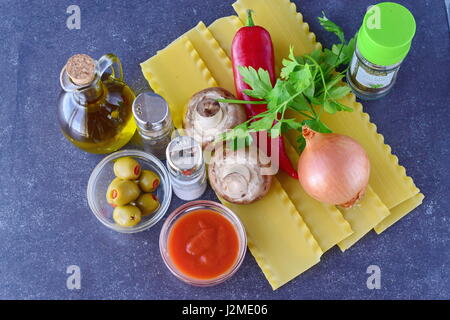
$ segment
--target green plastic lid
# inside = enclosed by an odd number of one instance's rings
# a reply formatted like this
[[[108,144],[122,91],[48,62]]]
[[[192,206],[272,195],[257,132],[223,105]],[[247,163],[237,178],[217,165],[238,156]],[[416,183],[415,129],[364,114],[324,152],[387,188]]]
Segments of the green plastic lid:
[[[393,65],[403,60],[408,53],[415,33],[416,27],[415,19],[410,11],[402,5],[391,2],[383,2],[375,5],[370,8],[365,15],[363,23],[358,33],[357,46],[359,51],[365,59],[374,64],[386,66]]]

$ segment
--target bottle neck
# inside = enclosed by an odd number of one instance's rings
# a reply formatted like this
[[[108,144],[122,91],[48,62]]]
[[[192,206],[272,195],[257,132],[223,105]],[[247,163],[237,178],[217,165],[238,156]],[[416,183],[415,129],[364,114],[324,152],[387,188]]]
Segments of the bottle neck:
[[[93,81],[88,87],[82,88],[74,92],[74,95],[79,104],[88,104],[93,103],[98,100],[100,99],[100,98],[103,94],[105,89],[100,77],[96,77]]]

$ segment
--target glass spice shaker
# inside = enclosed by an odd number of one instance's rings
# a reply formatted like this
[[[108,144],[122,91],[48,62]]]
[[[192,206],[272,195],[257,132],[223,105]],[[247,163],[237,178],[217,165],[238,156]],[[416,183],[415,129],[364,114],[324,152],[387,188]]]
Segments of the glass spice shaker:
[[[203,155],[202,147],[196,140],[189,136],[177,136],[169,144],[166,151],[167,165],[174,193],[181,199],[187,201],[199,198],[205,191],[207,186],[206,175],[206,170]]]
[[[167,103],[161,96],[151,92],[144,92],[137,96],[133,103],[132,109],[136,124],[141,138],[144,151],[152,154],[161,160],[165,160],[166,152],[166,148],[171,139],[171,135],[174,129]]]
[[[382,2],[371,7],[366,13],[364,17],[363,23],[358,33],[356,47],[347,74],[347,81],[356,96],[364,100],[373,100],[384,96],[392,89],[402,62],[408,53],[415,33],[416,28],[415,19],[409,10],[403,6],[399,4],[391,2]]]

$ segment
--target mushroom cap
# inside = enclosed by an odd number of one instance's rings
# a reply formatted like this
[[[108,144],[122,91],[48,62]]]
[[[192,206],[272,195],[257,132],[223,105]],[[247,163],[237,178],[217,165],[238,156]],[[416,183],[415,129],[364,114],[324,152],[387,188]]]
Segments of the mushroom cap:
[[[264,168],[270,167],[270,160],[263,152],[259,152],[255,146],[248,147],[237,150],[233,150],[225,148],[221,144],[217,144],[214,150],[208,169],[209,183],[218,196],[229,202],[237,204],[249,204],[263,197],[270,189],[273,176],[264,174]]]
[[[237,125],[244,122],[247,118],[244,106],[240,104],[217,102],[216,99],[236,99],[233,94],[225,89],[218,87],[212,87],[200,91],[193,95],[189,101],[183,124],[186,134],[191,136],[201,144],[203,148],[215,140],[217,136],[229,129],[233,128]]]

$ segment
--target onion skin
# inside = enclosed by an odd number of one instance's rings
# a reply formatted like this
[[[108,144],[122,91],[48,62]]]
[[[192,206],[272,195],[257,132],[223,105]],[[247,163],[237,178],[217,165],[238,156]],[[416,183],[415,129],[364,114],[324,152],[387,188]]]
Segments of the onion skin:
[[[355,204],[363,195],[367,186],[370,174],[370,163],[367,154],[362,146],[353,139],[347,136],[333,133],[320,133],[303,126],[302,133],[306,140],[306,146],[299,159],[298,166],[299,180],[303,188],[311,197],[321,202],[341,206],[345,208],[349,208]]]

